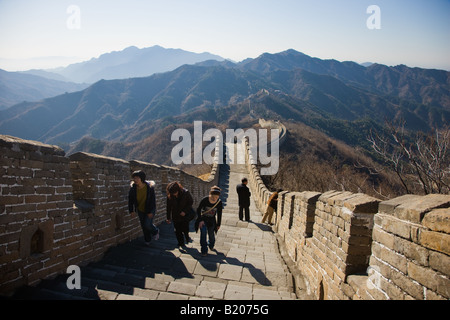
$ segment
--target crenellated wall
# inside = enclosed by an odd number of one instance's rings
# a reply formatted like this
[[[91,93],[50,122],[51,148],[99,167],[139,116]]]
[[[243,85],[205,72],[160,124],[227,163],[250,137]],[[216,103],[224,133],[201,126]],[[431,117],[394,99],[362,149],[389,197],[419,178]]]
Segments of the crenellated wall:
[[[313,299],[349,300],[350,299],[375,300],[395,299],[446,300],[450,298],[450,195],[405,196],[387,201],[382,201],[363,194],[354,194],[349,192],[331,191],[325,193],[311,192],[284,192],[280,193],[277,212],[273,218],[274,228],[282,248],[288,255],[298,290],[304,290]],[[265,186],[257,168],[251,161],[247,142],[246,156],[250,187],[255,201],[261,212],[265,212],[268,199],[272,193]]]
[[[34,285],[43,279],[65,273],[69,265],[85,265],[90,262],[99,260],[110,247],[140,237],[142,232],[137,218],[132,218],[128,212],[128,193],[130,186],[132,172],[141,169],[145,171],[148,179],[156,182],[157,211],[156,224],[166,220],[165,202],[165,188],[170,181],[180,181],[192,194],[196,203],[209,193],[210,188],[218,183],[218,167],[214,164],[209,181],[204,181],[177,169],[136,161],[127,161],[85,153],[79,153],[66,157],[64,151],[57,147],[7,136],[0,136],[0,295],[10,294],[23,285]]]
[[[67,157],[61,148],[7,136],[0,137],[0,294],[10,294],[20,286],[37,284],[40,280],[66,272],[68,265],[84,265],[100,259],[108,248],[141,236],[139,221],[128,214],[127,199],[132,171],[142,169],[147,173],[148,179],[156,181],[157,213],[156,224],[165,220],[165,186],[172,181],[180,181],[193,195],[196,202],[208,193],[211,186],[218,184],[218,166],[214,165],[209,181],[204,181],[177,169],[136,161],[127,161],[85,153],[78,153]],[[335,191],[324,192],[281,192],[277,211],[273,219],[280,244],[290,258],[299,289],[305,289],[312,299],[450,299],[450,195],[405,196],[387,201],[381,201],[363,194]],[[264,184],[255,165],[250,164],[247,144],[246,159],[252,196],[263,213],[271,193]]]

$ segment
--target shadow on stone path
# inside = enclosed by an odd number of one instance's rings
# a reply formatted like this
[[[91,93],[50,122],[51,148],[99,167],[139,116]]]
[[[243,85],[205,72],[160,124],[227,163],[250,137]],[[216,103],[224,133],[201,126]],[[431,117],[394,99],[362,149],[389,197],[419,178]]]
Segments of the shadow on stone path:
[[[221,228],[217,235],[216,245],[214,251],[209,251],[208,256],[202,257],[200,253],[200,235],[194,232],[192,221],[190,235],[193,240],[182,253],[178,248],[172,225],[164,223],[160,226],[160,239],[151,243],[150,247],[145,246],[142,237],[109,250],[101,261],[81,268],[81,290],[68,290],[66,284],[67,275],[60,276],[53,280],[45,280],[36,288],[25,288],[17,294],[17,298],[44,299],[76,299],[135,300],[147,299],[156,300],[220,299],[231,300],[267,300],[296,299],[293,287],[292,277],[278,250],[276,238],[269,226],[260,223],[262,215],[252,202],[251,210],[251,223],[238,220],[238,205],[235,187],[246,173],[244,165],[222,165],[220,183],[223,193],[224,208]]]

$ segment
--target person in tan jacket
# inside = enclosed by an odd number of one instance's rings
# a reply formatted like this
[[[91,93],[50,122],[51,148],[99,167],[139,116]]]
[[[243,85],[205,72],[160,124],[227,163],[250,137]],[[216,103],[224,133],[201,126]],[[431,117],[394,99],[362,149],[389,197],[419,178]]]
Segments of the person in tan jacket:
[[[266,219],[268,222],[266,222],[270,225],[272,225],[272,218],[274,211],[278,210],[277,209],[278,203],[278,197],[279,193],[283,190],[280,189],[278,190],[272,194],[268,201],[267,206],[267,208],[262,220],[262,223],[265,223]]]

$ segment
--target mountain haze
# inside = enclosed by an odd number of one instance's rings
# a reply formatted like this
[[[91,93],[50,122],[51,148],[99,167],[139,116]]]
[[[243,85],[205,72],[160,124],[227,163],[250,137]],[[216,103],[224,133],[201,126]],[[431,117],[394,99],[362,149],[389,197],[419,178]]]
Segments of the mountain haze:
[[[73,64],[66,67],[47,70],[31,70],[20,72],[8,72],[0,69],[0,110],[6,109],[16,104],[26,101],[30,102],[52,97],[68,92],[73,92],[85,89],[91,84],[101,80],[120,79],[147,77],[155,73],[161,73],[171,71],[183,65],[199,63],[206,61],[212,62],[225,61],[219,56],[207,53],[200,54],[177,49],[166,49],[159,46],[140,49],[136,47],[130,47],[118,52],[107,53],[85,62]]]
[[[367,137],[372,130],[382,131],[386,120],[406,120],[406,132],[412,133],[446,127],[450,120],[449,84],[449,72],[400,66],[392,67],[376,64],[365,67],[355,63],[313,58],[292,49],[278,54],[264,54],[255,59],[247,59],[239,63],[227,61],[205,60],[192,65],[183,65],[171,71],[158,73],[145,77],[98,81],[82,91],[64,94],[36,102],[24,102],[0,112],[0,133],[62,146],[68,154],[80,151],[91,152],[119,158],[171,165],[171,151],[177,142],[171,141],[171,135],[175,129],[184,128],[192,133],[194,121],[202,121],[204,130],[215,127],[223,132],[227,129],[258,127],[259,118],[281,120],[288,128],[287,138],[280,151],[280,170],[274,177],[265,177],[267,185],[273,189],[286,188],[297,191],[308,190],[324,191],[332,189],[366,193],[376,197],[389,198],[402,195],[402,186],[393,171],[374,172],[368,169],[376,167],[380,160],[374,155]],[[210,167],[205,164],[192,166],[186,165],[181,168],[195,175],[210,172]]]
[[[374,93],[391,96],[412,101],[416,103],[439,107],[450,111],[450,72],[442,70],[415,68],[410,68],[403,65],[392,67],[376,64],[365,67],[354,62],[347,61],[341,62],[334,60],[323,60],[311,57],[291,49],[277,54],[270,54],[266,53],[255,59],[250,59],[241,63],[240,67],[246,70],[250,70],[264,74],[269,74],[275,71],[289,71],[300,69],[319,75],[327,75],[337,79],[349,85],[364,89]]]
[[[150,77],[121,80],[100,81],[80,92],[70,93],[35,103],[23,103],[1,113],[0,130],[4,133],[54,143],[75,141],[86,135],[91,135],[96,138],[107,139],[113,139],[121,136],[125,130],[141,123],[181,114],[197,107],[204,107],[225,106],[249,95],[249,83],[253,83],[254,91],[264,86],[264,82],[258,77],[240,70],[218,67],[201,67],[185,65],[171,72],[154,75]]]
[[[100,80],[127,79],[127,78],[146,77],[153,74],[171,71],[185,64],[193,64],[207,60],[212,60],[223,61],[224,59],[216,55],[208,53],[195,53],[186,51],[179,49],[168,49],[158,46],[140,49],[133,46],[123,50],[104,54],[97,58],[93,58],[89,61],[73,64],[63,68],[52,69],[47,71],[58,74],[73,82],[82,83],[94,83]]]
[[[185,115],[188,120],[206,120],[226,123],[242,110],[247,109],[240,117],[268,117],[283,120],[293,119],[323,130],[344,140],[354,125],[368,119],[374,123],[382,124],[387,119],[406,119],[409,129],[426,131],[433,127],[440,127],[447,124],[450,117],[449,88],[449,72],[405,67],[388,67],[375,64],[367,68],[352,62],[342,62],[312,58],[293,50],[289,50],[278,54],[264,54],[255,59],[248,59],[240,63],[206,61],[195,65],[184,65],[170,72],[160,73],[147,77],[116,80],[102,80],[79,92],[65,94],[33,103],[22,103],[0,113],[0,133],[56,144],[73,143],[86,136],[109,141],[126,142],[136,142],[146,138],[156,120],[168,124],[181,123],[175,117]]]
[[[85,89],[88,85],[86,84],[80,84],[51,79],[41,76],[16,72],[9,72],[0,69],[0,110],[3,110],[24,101],[37,101],[46,98],[48,98],[62,94],[66,92],[72,92]]]

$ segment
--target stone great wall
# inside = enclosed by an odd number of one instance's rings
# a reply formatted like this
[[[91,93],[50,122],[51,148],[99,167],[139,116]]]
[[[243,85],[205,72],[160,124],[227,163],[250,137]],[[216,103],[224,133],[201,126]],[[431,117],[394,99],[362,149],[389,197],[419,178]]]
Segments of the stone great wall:
[[[363,194],[354,194],[349,192],[331,191],[322,194],[317,192],[284,192],[280,193],[277,212],[273,218],[275,224],[274,229],[277,234],[282,251],[285,251],[298,291],[304,290],[315,299],[351,300],[406,300],[411,299],[424,300],[450,299],[450,195],[431,195],[423,196],[407,195],[387,201],[382,201]],[[265,185],[249,152],[248,142],[246,142],[246,160],[250,186],[258,208],[264,213],[269,198],[272,193]]]
[[[156,195],[160,222],[165,219],[165,186],[169,181],[178,180],[192,192],[196,203],[209,192],[210,187],[219,183],[219,165],[214,165],[209,181],[204,181],[177,169],[135,161],[127,161],[84,153],[78,153],[67,157],[62,149],[32,141],[27,141],[8,136],[0,136],[0,295],[7,295],[24,285],[34,285],[45,279],[64,273],[69,265],[84,265],[99,260],[108,249],[142,236],[138,220],[128,216],[127,199],[131,172],[142,168],[157,185]],[[353,194],[348,192],[330,191],[322,194],[315,192],[281,192],[274,228],[280,247],[294,277],[298,292],[304,290],[314,299],[393,299],[397,300],[410,299],[429,300],[450,298],[450,195],[406,196],[383,202],[363,194]],[[261,212],[265,211],[267,201],[271,194],[263,182],[246,144],[246,166],[253,197]]]
[[[37,284],[43,279],[55,276],[66,272],[68,266],[75,265],[82,266],[100,259],[109,248],[127,242],[140,236],[142,232],[138,220],[128,215],[128,195],[131,173],[136,170],[144,170],[149,178],[156,182],[157,212],[161,213],[155,221],[155,225],[165,221],[165,186],[171,181],[180,181],[182,185],[189,189],[196,201],[201,200],[218,181],[218,168],[215,164],[207,182],[177,169],[135,161],[127,161],[85,153],[77,153],[67,157],[61,148],[7,136],[0,136],[0,279],[0,295],[9,293],[22,286]]]

